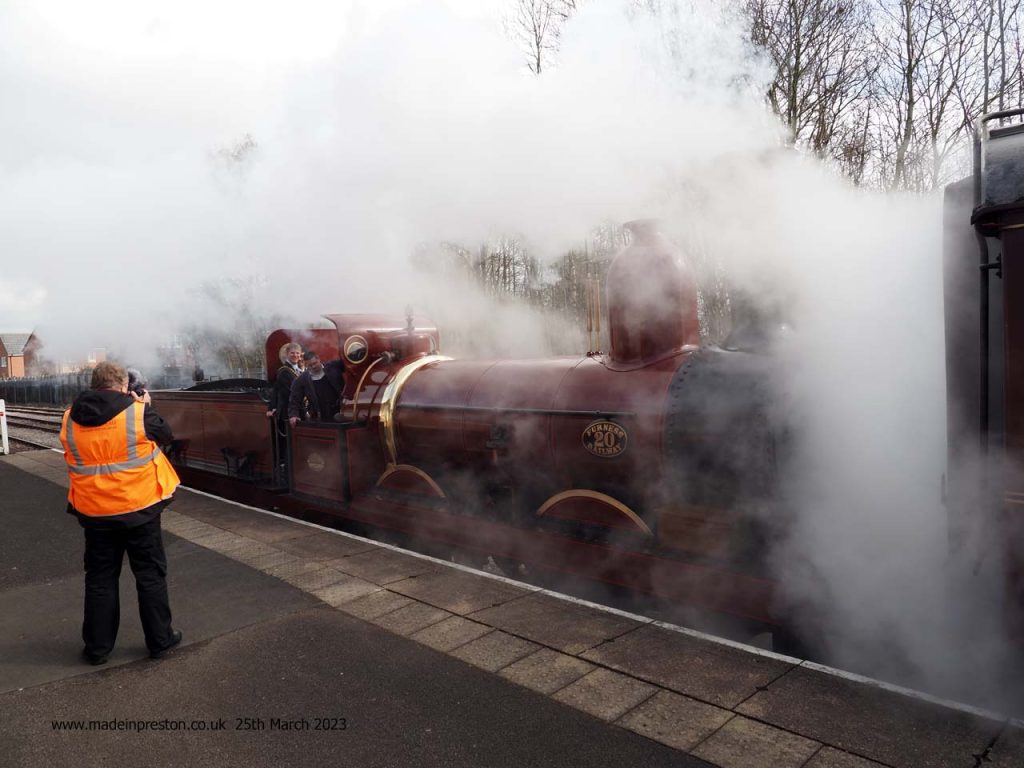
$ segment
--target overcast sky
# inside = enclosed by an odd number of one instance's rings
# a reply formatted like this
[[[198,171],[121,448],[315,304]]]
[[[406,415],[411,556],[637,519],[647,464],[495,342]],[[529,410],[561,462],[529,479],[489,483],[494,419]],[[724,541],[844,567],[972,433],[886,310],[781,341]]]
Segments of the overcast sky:
[[[772,147],[778,131],[755,97],[737,105],[722,84],[753,71],[744,54],[742,33],[713,11],[703,11],[671,22],[687,42],[679,59],[666,63],[666,25],[628,14],[625,0],[593,0],[565,31],[559,67],[535,78],[503,28],[503,0],[400,0],[268,2],[14,2],[0,3],[0,87],[6,110],[0,125],[0,329],[41,329],[51,355],[72,357],[94,346],[115,347],[138,357],[164,339],[181,316],[217,321],[217,308],[196,299],[195,288],[206,281],[241,275],[258,285],[254,298],[265,311],[289,314],[302,324],[336,311],[401,311],[406,304],[444,306],[444,286],[426,286],[406,268],[408,253],[420,243],[446,239],[475,245],[490,234],[521,234],[541,256],[581,242],[595,224],[658,214],[677,174],[726,153]],[[223,154],[250,135],[258,147],[241,163],[224,162]]]
[[[0,4],[0,91],[5,105],[0,138],[0,328],[19,331],[42,325],[51,351],[74,355],[78,346],[113,345],[130,317],[146,328],[146,344],[160,339],[153,329],[187,305],[189,291],[205,280],[241,273],[281,284],[268,291],[268,310],[292,308],[305,321],[342,308],[324,284],[352,274],[351,261],[375,260],[377,254],[348,255],[341,218],[358,207],[347,224],[366,222],[366,213],[390,203],[358,199],[352,180],[361,173],[389,173],[378,132],[391,129],[395,155],[407,154],[418,109],[432,104],[439,79],[430,79],[430,55],[449,56],[458,40],[500,42],[500,12],[489,2],[335,2],[304,0],[292,3],[102,0],[96,3],[11,1]],[[252,135],[259,149],[242,167],[218,160],[218,151],[235,145]],[[394,90],[405,70],[423,70],[425,92]],[[517,54],[510,46],[489,57],[516,72]],[[305,258],[309,270],[296,269]]]

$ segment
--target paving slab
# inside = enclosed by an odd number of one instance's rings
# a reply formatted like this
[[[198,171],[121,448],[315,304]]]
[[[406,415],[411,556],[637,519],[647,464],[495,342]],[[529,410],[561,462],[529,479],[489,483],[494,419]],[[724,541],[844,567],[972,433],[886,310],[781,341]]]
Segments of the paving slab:
[[[378,589],[354,600],[338,605],[338,609],[353,616],[369,621],[415,602],[411,599],[383,589]]]
[[[519,660],[500,670],[499,675],[511,681],[544,694],[552,694],[596,669],[593,665],[574,656],[563,654],[548,648],[542,648],[534,653]]]
[[[267,546],[261,542],[255,542],[252,546],[246,547],[224,554],[232,559],[236,560],[258,570],[264,571],[282,565],[300,562],[298,558],[285,552],[271,548],[268,550]]]
[[[300,524],[288,522],[272,517],[253,513],[259,518],[242,523],[234,523],[224,526],[234,533],[264,542],[272,545],[283,540],[307,536],[310,529]]]
[[[887,768],[883,764],[850,754],[824,745],[803,768]]]
[[[447,619],[412,634],[411,639],[440,651],[448,652],[479,638],[484,635],[493,631],[490,627],[476,623],[458,616],[452,615]]]
[[[411,635],[427,627],[437,624],[452,616],[450,613],[426,604],[414,601],[409,604],[372,619],[373,623],[387,630],[400,635]]]
[[[694,698],[725,708],[732,708],[791,669],[795,664],[771,657],[757,655],[735,648],[657,626],[646,626],[583,653],[582,657]]]
[[[310,560],[321,561],[328,561],[378,549],[377,545],[369,541],[321,531],[316,531],[310,535],[282,540],[274,543],[276,547],[291,554]]]
[[[377,548],[370,551],[329,561],[325,563],[341,571],[377,584],[383,585],[438,570],[440,566],[428,560],[381,548]]]
[[[223,553],[241,549],[253,540],[224,530],[214,528],[210,531],[192,532],[183,535],[188,539],[209,549]]]
[[[311,592],[321,600],[330,605],[337,607],[372,593],[382,591],[382,587],[352,576],[344,575],[342,579],[332,585],[319,589],[315,589]]]
[[[181,514],[176,511],[177,504],[173,504],[162,513],[162,527],[166,530],[186,536],[198,536],[224,530],[212,525]]]
[[[243,553],[247,556],[254,556],[258,548],[267,546],[246,537],[224,531],[224,537],[199,537],[190,532],[174,530],[176,534],[213,551],[230,556],[234,553]],[[264,554],[270,554],[272,550],[264,550]]]
[[[388,589],[463,616],[486,608],[497,606],[537,591],[453,569],[442,569],[388,584]]]
[[[656,687],[607,669],[598,668],[560,690],[554,695],[554,699],[586,712],[598,718],[609,722],[615,720],[653,696],[658,691]]]
[[[617,724],[672,747],[688,752],[721,727],[735,715],[731,712],[669,691],[660,691],[618,720]]]
[[[306,569],[297,569],[287,575],[273,574],[306,592],[311,592],[328,587],[343,580],[351,579],[348,575],[327,567],[323,567],[316,563],[305,562]]]
[[[175,496],[177,510],[190,518],[227,530],[236,525],[245,525],[251,522],[255,517],[266,517],[257,511],[228,504],[219,499],[201,494],[192,492],[187,489],[180,489]]]
[[[269,556],[275,556],[275,564],[282,562],[289,562],[293,559],[298,559],[274,546],[258,541],[239,536],[238,540],[244,542],[242,546],[224,549],[223,553],[235,560],[249,564],[253,567],[259,567],[253,564],[258,562],[260,558],[265,558]],[[203,544],[203,538],[190,538],[189,534],[182,535],[199,544]]]
[[[691,752],[697,756],[723,768],[802,768],[811,756],[822,747],[819,743],[759,722],[737,715]]]
[[[641,622],[614,614],[595,611],[572,602],[541,594],[534,594],[494,607],[468,614],[470,618],[566,653],[577,654],[643,626]]]
[[[1024,730],[1020,724],[1010,724],[1002,731],[987,756],[987,762],[982,763],[988,768],[1019,768],[1024,765]]]
[[[900,768],[934,768],[974,764],[972,755],[982,754],[1002,728],[1002,723],[989,720],[857,681],[798,666],[738,707],[739,712],[863,757]]]
[[[498,630],[493,631],[453,651],[452,655],[484,670],[495,672],[539,650],[541,646]]]

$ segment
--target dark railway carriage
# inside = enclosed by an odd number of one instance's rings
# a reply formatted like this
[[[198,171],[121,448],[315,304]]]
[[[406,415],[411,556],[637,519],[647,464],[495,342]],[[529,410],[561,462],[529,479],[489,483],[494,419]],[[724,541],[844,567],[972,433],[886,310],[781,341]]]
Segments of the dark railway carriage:
[[[944,237],[948,427],[948,462],[946,498],[955,540],[981,531],[989,537],[1007,573],[1007,614],[1016,636],[1024,641],[1024,122],[1024,109],[987,114],[977,122],[973,176],[946,188]]]
[[[344,403],[336,423],[301,423],[289,433],[289,457],[277,457],[260,387],[231,392],[187,391],[154,393],[154,402],[179,436],[172,455],[187,483],[326,522],[345,520],[474,553],[516,566],[597,580],[762,625],[774,623],[771,585],[762,572],[760,542],[772,517],[772,491],[778,440],[767,409],[771,359],[762,343],[710,349],[698,347],[697,294],[693,277],[651,222],[633,222],[633,242],[610,266],[607,287],[610,352],[534,360],[453,360],[439,354],[438,329],[378,316],[329,315],[335,330],[275,331],[267,340],[268,383],[273,380],[280,344],[295,339],[327,360],[342,358],[346,366]]]

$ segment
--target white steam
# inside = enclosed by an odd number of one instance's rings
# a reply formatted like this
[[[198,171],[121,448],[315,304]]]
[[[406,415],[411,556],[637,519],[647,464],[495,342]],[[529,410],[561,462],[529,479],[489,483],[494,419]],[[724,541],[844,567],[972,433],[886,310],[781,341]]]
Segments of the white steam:
[[[199,4],[113,3],[67,4],[48,15],[26,0],[0,6],[0,91],[5,92],[5,119],[0,122],[0,329],[37,326],[54,356],[83,354],[95,346],[118,347],[137,360],[172,333],[178,319],[217,316],[195,287],[227,276],[253,279],[260,309],[311,323],[323,312],[399,312],[408,303],[437,312],[439,325],[484,323],[496,353],[538,353],[544,346],[539,324],[522,322],[471,297],[462,281],[429,281],[409,267],[408,256],[425,243],[447,240],[471,247],[496,234],[517,234],[546,256],[579,243],[596,224],[660,215],[678,241],[693,244],[743,286],[785,302],[793,329],[786,350],[792,374],[785,389],[800,439],[792,491],[800,515],[778,558],[791,600],[828,612],[821,622],[836,657],[870,673],[911,667],[916,680],[951,684],[949,658],[965,633],[945,591],[945,520],[939,497],[944,441],[939,198],[899,198],[858,191],[815,163],[779,149],[779,129],[761,105],[763,73],[734,14],[711,0],[653,3],[661,12],[638,11],[623,0],[591,0],[565,29],[558,65],[539,78],[527,74],[500,24],[500,2],[297,2],[283,18],[280,4],[238,3],[234,14],[199,15]],[[512,326],[514,343],[494,335],[499,326]]]

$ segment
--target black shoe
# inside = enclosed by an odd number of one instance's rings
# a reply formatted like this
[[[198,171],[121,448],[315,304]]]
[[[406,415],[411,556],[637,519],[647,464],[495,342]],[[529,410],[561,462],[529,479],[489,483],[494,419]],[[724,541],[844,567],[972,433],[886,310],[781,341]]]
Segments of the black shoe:
[[[97,666],[105,664],[108,662],[110,653],[99,656],[94,656],[83,650],[81,657],[84,662],[93,666]]]
[[[163,658],[175,647],[182,641],[182,632],[179,630],[172,630],[171,641],[168,645],[161,649],[151,651],[149,655],[151,659],[159,659]]]

